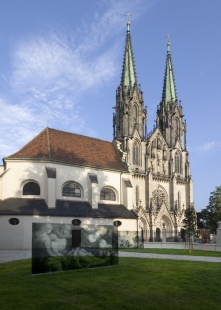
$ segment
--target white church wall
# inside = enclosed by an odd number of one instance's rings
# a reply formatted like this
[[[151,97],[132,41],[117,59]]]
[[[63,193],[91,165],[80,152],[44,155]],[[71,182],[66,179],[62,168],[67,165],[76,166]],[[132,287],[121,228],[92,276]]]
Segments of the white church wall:
[[[74,218],[70,217],[66,217],[34,216],[14,216],[4,215],[0,217],[0,249],[8,250],[12,249],[17,250],[31,249],[32,245],[32,223],[50,223],[71,224],[71,222]],[[123,224],[117,229],[120,231],[137,231],[137,219],[127,219],[115,218],[111,219],[105,218],[79,218],[82,225],[113,225],[114,220],[120,220]],[[15,217],[20,220],[18,225],[11,225],[8,220],[13,217]]]
[[[55,208],[56,202],[56,179],[52,178],[48,178],[48,198],[47,203],[49,208]]]
[[[138,178],[134,177],[133,180],[133,192],[132,207],[135,206],[136,206],[136,188],[138,185],[139,191],[139,196],[138,200],[139,200],[138,204],[140,205],[140,201],[141,201],[141,205],[145,207],[146,205],[146,198],[145,183],[145,179],[143,178]]]
[[[185,185],[180,184],[176,184],[176,186],[174,196],[175,200],[173,201],[178,201],[178,193],[180,193],[180,208],[183,209],[183,205],[184,205],[184,209],[186,209],[186,192]]]
[[[18,161],[20,162],[13,161],[7,162],[7,168],[10,168],[2,178],[2,200],[11,197],[24,197],[22,192],[24,184],[29,181],[36,181],[40,186],[40,196],[32,196],[26,195],[25,198],[42,198],[46,200],[50,208],[55,207],[55,199],[76,200],[83,200],[90,201],[94,207],[97,207],[98,202],[111,204],[120,203],[121,199],[121,173],[119,172],[104,170],[100,170],[86,167],[78,167],[48,162],[44,162]],[[80,198],[62,196],[62,188],[67,181],[73,181],[80,186],[82,193],[82,197]],[[116,194],[116,201],[100,201],[100,191],[104,186],[108,186],[114,190]],[[47,178],[46,167],[55,168],[56,170],[56,179]],[[96,174],[98,179],[98,184],[90,182],[88,175],[90,173]],[[93,204],[92,201],[92,192],[93,194]]]
[[[102,189],[102,188],[106,186],[112,188],[114,191],[116,195],[116,201],[113,201],[99,200],[99,202],[104,203],[113,204],[120,203],[121,199],[121,176],[120,172],[104,171],[97,171],[98,178],[98,182],[99,194]]]
[[[119,202],[120,198],[120,172],[114,172],[106,170],[98,170],[91,168],[67,166],[57,164],[56,167],[57,176],[56,181],[57,179],[56,186],[56,199],[79,200],[84,200],[89,201],[93,204],[94,208],[98,202],[102,202],[106,203],[106,201],[100,201],[100,190],[105,186],[112,187],[116,194],[116,201],[108,201],[108,203],[114,203]],[[73,181],[77,183],[82,189],[82,198],[66,197],[62,197],[62,188],[64,184],[69,181]],[[91,173],[97,175],[98,183],[91,183],[88,174]]]
[[[16,217],[20,221],[18,225],[12,225],[9,223],[9,219],[16,216],[8,216],[4,215],[6,216],[0,216],[0,249],[15,249],[13,250],[20,249],[24,249],[24,229],[25,217],[23,216]],[[30,238],[31,240],[31,232],[30,230],[28,234]]]
[[[137,220],[135,219],[119,219],[122,223],[122,224],[119,228],[118,226],[118,231],[137,231]]]
[[[133,208],[133,201],[134,197],[133,195],[134,191],[133,179],[131,175],[132,174],[126,174],[126,173],[122,175],[121,180],[121,197],[120,204],[122,204],[129,209],[129,210]],[[132,182],[131,183],[131,184],[133,187],[127,187],[124,180]]]
[[[45,166],[43,163],[36,163],[28,161],[21,161],[17,162],[15,161],[11,161],[7,163],[7,169],[9,169],[2,178],[2,200],[11,197],[23,197],[23,187],[26,182],[31,181],[36,181],[40,186],[40,195],[36,196],[28,195],[24,197],[28,198],[41,198],[46,199],[46,194],[45,187],[46,189],[45,178],[45,173],[46,175]]]

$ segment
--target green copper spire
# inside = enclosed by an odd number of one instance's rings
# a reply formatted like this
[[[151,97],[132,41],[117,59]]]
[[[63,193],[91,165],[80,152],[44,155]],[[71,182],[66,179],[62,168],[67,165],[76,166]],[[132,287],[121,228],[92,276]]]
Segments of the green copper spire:
[[[173,71],[172,60],[170,50],[170,43],[168,42],[167,46],[168,46],[166,62],[166,66],[164,78],[163,92],[162,97],[162,102],[165,102],[166,106],[168,103],[172,103],[176,102],[177,98],[176,91],[174,75]]]
[[[123,68],[122,72],[121,83],[122,87],[127,86],[127,90],[128,90],[134,86],[136,83],[137,85],[137,80],[135,66],[133,54],[131,38],[130,29],[130,23],[128,20],[127,25],[126,42],[125,47],[123,64]]]

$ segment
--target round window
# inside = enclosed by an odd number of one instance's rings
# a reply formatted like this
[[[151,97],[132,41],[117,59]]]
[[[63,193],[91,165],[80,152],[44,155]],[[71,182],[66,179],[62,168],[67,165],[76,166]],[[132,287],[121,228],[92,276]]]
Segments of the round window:
[[[19,223],[19,219],[15,218],[10,218],[9,221],[10,224],[13,225],[18,225]]]
[[[72,222],[73,225],[77,225],[76,226],[81,224],[81,220],[77,219],[73,219]]]
[[[116,227],[118,227],[122,225],[122,222],[118,220],[117,220],[113,222],[113,225]]]

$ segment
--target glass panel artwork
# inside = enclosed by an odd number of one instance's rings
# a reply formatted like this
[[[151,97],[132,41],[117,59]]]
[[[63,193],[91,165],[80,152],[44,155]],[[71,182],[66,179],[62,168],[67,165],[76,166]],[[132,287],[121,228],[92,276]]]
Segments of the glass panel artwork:
[[[137,234],[137,231],[118,231],[118,248],[143,248],[144,246],[143,238],[142,236],[142,232],[140,231],[139,230]]]
[[[60,271],[108,266],[118,264],[118,228],[111,225],[107,225],[103,226],[97,225],[96,226],[88,225],[75,226],[70,224],[66,224],[32,223],[32,274],[36,274]]]

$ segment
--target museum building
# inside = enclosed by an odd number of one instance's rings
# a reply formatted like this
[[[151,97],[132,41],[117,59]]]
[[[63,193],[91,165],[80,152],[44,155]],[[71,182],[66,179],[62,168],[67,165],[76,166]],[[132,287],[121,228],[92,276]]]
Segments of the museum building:
[[[189,159],[186,147],[186,133],[187,129],[181,104],[177,97],[170,47],[170,43],[167,44],[167,52],[163,91],[160,104],[157,108],[156,125],[151,133],[147,135],[147,110],[144,104],[143,95],[137,80],[131,39],[130,26],[128,21],[127,26],[123,65],[121,81],[116,94],[115,112],[113,118],[113,142],[104,141],[94,138],[50,128],[46,128],[17,152],[3,159],[3,166],[0,166],[0,249],[31,249],[32,243],[32,223],[53,223],[70,224],[77,219],[84,225],[111,225],[117,220],[123,223],[118,229],[122,239],[127,241],[127,246],[132,246],[131,240],[126,240],[130,232],[138,233],[144,241],[162,241],[162,228],[166,227],[166,241],[176,241],[180,240],[185,209],[193,205],[193,193]]]

